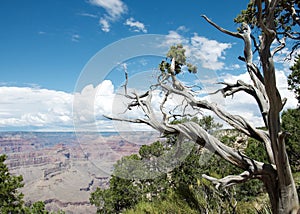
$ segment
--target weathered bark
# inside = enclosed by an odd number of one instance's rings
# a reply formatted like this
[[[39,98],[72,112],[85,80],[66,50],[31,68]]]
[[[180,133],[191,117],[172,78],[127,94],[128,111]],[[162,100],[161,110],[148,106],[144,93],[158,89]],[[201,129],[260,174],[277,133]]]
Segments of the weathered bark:
[[[239,183],[245,182],[251,179],[259,179],[264,183],[270,199],[273,214],[297,213],[299,206],[299,201],[287,155],[284,142],[285,134],[280,131],[280,113],[285,103],[281,98],[280,94],[276,86],[275,69],[273,57],[285,45],[284,41],[271,52],[271,46],[276,36],[274,12],[279,0],[274,0],[266,1],[256,0],[255,4],[257,8],[257,18],[258,24],[262,31],[260,39],[260,44],[253,44],[258,51],[262,67],[262,72],[252,61],[253,57],[252,50],[252,42],[251,30],[248,25],[244,24],[239,32],[232,32],[220,27],[205,16],[202,17],[210,24],[222,32],[230,36],[244,40],[244,56],[239,58],[245,62],[247,70],[252,81],[252,84],[247,84],[241,81],[234,83],[220,83],[226,86],[219,91],[226,97],[242,91],[255,98],[265,125],[267,131],[255,128],[242,117],[237,115],[233,115],[220,108],[216,104],[201,100],[196,98],[191,90],[183,84],[176,78],[175,69],[175,59],[173,58],[169,73],[162,73],[158,78],[158,83],[145,93],[141,95],[134,93],[128,96],[126,87],[125,96],[131,100],[127,108],[130,110],[135,107],[140,107],[145,114],[145,118],[139,119],[129,119],[110,116],[105,117],[114,120],[125,121],[135,123],[143,123],[148,125],[164,134],[171,134],[178,135],[180,140],[186,138],[208,149],[237,167],[245,171],[239,175],[229,175],[222,179],[218,179],[205,175],[202,176],[213,182],[218,187],[225,187]],[[169,120],[171,115],[164,111],[164,106],[172,93],[181,96],[187,105],[200,112],[202,108],[210,111],[237,130],[260,141],[265,146],[269,159],[269,163],[264,163],[257,161],[230,147],[224,144],[210,134],[197,124],[192,122],[188,122],[181,124],[171,124]],[[157,117],[152,108],[152,90],[153,88],[162,90],[165,94],[164,99],[160,106],[161,117]]]
[[[283,107],[282,100],[276,86],[275,68],[273,58],[271,54],[271,45],[275,38],[276,34],[274,19],[274,11],[279,1],[272,1],[265,8],[268,12],[265,19],[261,19],[263,11],[261,7],[262,3],[261,0],[257,2],[257,7],[259,8],[258,21],[260,27],[263,31],[261,41],[261,48],[259,52],[260,59],[262,63],[263,72],[264,76],[266,93],[268,97],[269,101],[268,123],[267,125],[270,137],[271,145],[275,159],[275,163],[277,170],[277,177],[276,181],[270,181],[273,183],[277,182],[275,190],[268,191],[273,197],[271,199],[273,213],[292,213],[295,208],[299,207],[297,193],[291,170],[285,148],[284,134],[280,133],[280,112]],[[278,194],[274,194],[276,190]]]
[[[259,46],[259,54],[262,66],[263,73],[263,77],[261,76],[259,71],[252,62],[252,53],[250,52],[250,47],[249,42],[251,42],[250,37],[241,35],[238,37],[243,39],[245,44],[244,48],[249,50],[244,50],[245,60],[249,74],[253,82],[253,87],[240,82],[236,84],[226,84],[227,86],[222,91],[225,96],[231,95],[239,91],[244,91],[255,98],[260,108],[265,124],[268,129],[268,139],[264,141],[269,157],[271,163],[276,165],[276,170],[270,172],[267,176],[263,176],[262,179],[268,192],[272,206],[273,213],[290,213],[297,212],[299,205],[296,189],[285,148],[284,139],[284,133],[280,133],[280,112],[282,109],[285,102],[284,100],[283,102],[276,86],[275,68],[273,60],[273,55],[284,47],[283,43],[271,53],[271,47],[276,35],[274,19],[274,11],[279,1],[267,1],[264,10],[265,17],[263,20],[262,16],[263,10],[261,1],[256,1],[256,5],[258,9],[258,23],[263,32],[261,36],[261,42]],[[204,17],[207,21],[222,32],[237,37],[236,35],[219,27],[207,18]],[[247,56],[249,53],[251,57]]]

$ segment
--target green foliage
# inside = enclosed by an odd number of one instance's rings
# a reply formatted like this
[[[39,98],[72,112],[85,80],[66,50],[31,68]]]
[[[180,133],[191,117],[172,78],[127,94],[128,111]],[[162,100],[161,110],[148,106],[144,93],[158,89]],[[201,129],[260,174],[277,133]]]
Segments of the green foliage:
[[[116,213],[120,212],[131,213],[218,213],[255,213],[254,203],[256,196],[261,195],[263,191],[261,182],[255,180],[229,188],[222,190],[216,190],[211,182],[201,178],[202,174],[209,174],[215,177],[220,178],[232,174],[238,174],[242,172],[218,156],[214,155],[202,149],[197,145],[191,144],[187,147],[189,152],[184,161],[171,171],[166,174],[161,174],[150,179],[148,173],[159,169],[157,159],[159,157],[161,162],[165,156],[166,161],[170,161],[168,154],[172,152],[171,148],[176,145],[177,138],[173,136],[168,136],[168,140],[164,142],[157,141],[150,145],[143,145],[140,149],[138,155],[133,155],[124,157],[116,163],[113,175],[110,181],[110,188],[105,190],[98,188],[91,196],[90,200],[92,204],[96,205],[98,209],[98,213]],[[201,119],[193,118],[191,120],[200,124],[209,131],[221,126],[215,123],[212,117],[206,117]],[[256,153],[255,147],[261,148],[256,141],[251,139],[245,151],[247,155],[252,156]],[[225,144],[229,145],[236,141],[236,135],[223,137],[222,140]],[[182,123],[188,121],[187,119],[173,121],[173,123]],[[145,179],[136,179],[143,174]],[[143,162],[149,165],[138,165],[138,163]],[[264,154],[259,156],[265,158]]]
[[[204,116],[201,118],[196,117],[188,118],[184,118],[180,120],[176,120],[172,121],[172,124],[176,124],[183,123],[189,121],[190,121],[194,122],[198,124],[204,129],[207,131],[212,132],[221,128],[222,128],[223,125],[219,123],[215,122],[214,118],[213,117],[209,115],[210,116]]]
[[[268,163],[268,156],[266,152],[266,150],[263,143],[256,140],[252,138],[249,138],[248,140],[248,144],[246,149],[245,150],[245,154],[251,158],[255,160],[260,161],[266,163]]]
[[[256,11],[256,10],[254,6],[253,2],[251,2],[247,5],[247,9],[241,11],[241,15],[240,13],[234,20],[234,22],[239,23],[248,23],[251,27],[252,29],[256,24],[257,26]]]
[[[294,19],[293,14],[293,12],[291,8],[295,8],[297,12],[300,8],[299,0],[281,0],[283,1],[279,1],[278,5],[275,11],[274,17],[275,25],[277,32],[283,35],[286,33],[292,33],[294,27],[298,25],[296,21],[298,17]],[[239,23],[244,23],[242,22],[249,24],[252,28],[257,27],[258,27],[258,23],[257,16],[258,10],[255,6],[254,1],[250,1],[250,2],[247,6],[247,10],[242,10],[240,14],[234,19],[234,22]],[[269,15],[263,13],[261,19],[264,20],[265,16]],[[297,17],[300,14],[296,14]]]
[[[24,177],[20,176],[11,175],[8,168],[6,164],[4,163],[6,159],[6,155],[0,155],[0,213],[6,214],[9,213],[36,214],[46,214],[50,213],[46,210],[44,202],[40,201],[34,203],[30,205],[25,205],[23,198],[23,194],[17,190],[25,185],[22,182]],[[57,213],[63,213],[62,211]]]
[[[189,72],[191,73],[195,73],[193,74],[197,73],[197,68],[198,70],[197,66],[190,63],[187,63],[187,67]]]
[[[154,156],[157,157],[161,156],[164,152],[163,151],[164,147],[162,143],[159,141],[157,141],[151,144],[151,146],[143,145],[142,145],[139,151],[139,155],[143,158],[149,159]]]
[[[243,201],[252,201],[259,195],[263,194],[264,191],[262,182],[258,180],[250,180],[245,183],[243,183],[237,186],[237,190],[239,193],[237,197],[238,200]],[[260,142],[252,138],[248,138],[247,142],[248,140],[247,146],[244,151],[245,155],[255,160],[260,161],[265,163],[269,163],[268,158],[264,145]]]
[[[45,204],[43,202],[39,201],[37,202],[36,202],[33,204],[32,204],[30,208],[31,208],[32,213],[47,213],[49,212],[45,211]]]
[[[31,205],[24,207],[23,213],[28,214],[33,214],[31,213],[38,214],[46,214],[50,213],[46,210],[44,202],[40,201],[38,201],[36,202]],[[61,214],[65,212],[57,212],[57,214]]]
[[[91,194],[90,202],[95,205],[98,209],[98,213],[112,213],[119,212],[125,209],[130,208],[136,204],[140,199],[142,190],[140,188],[135,182],[134,180],[124,178],[113,175],[110,180],[110,189],[103,189],[97,188],[96,191]]]
[[[124,157],[115,164],[114,172],[110,180],[109,189],[104,190],[99,188],[91,194],[90,202],[98,208],[98,213],[113,213],[122,211],[134,207],[139,202],[148,198],[153,199],[159,195],[161,199],[166,193],[166,187],[167,183],[166,176],[167,175],[157,172],[157,177],[155,173],[156,160],[152,158],[164,153],[165,148],[161,142],[158,141],[150,145],[145,145],[140,148],[139,156],[135,154]],[[150,177],[151,172],[153,177],[151,180]],[[146,179],[137,179],[143,177]]]
[[[176,75],[182,72],[182,68],[183,66],[187,66],[188,71],[191,73],[195,73],[197,72],[197,68],[195,65],[186,62],[185,49],[184,49],[182,44],[179,44],[175,46],[172,46],[166,56],[167,56],[166,61],[162,61],[159,65],[159,68],[162,73],[171,73],[171,62],[174,57],[175,61],[175,75]]]
[[[232,174],[239,174],[241,171],[218,156],[212,154],[201,148],[197,145],[189,144],[189,153],[181,163],[171,171],[166,174],[161,174],[151,179],[137,179],[143,175],[147,178],[150,174],[159,171],[157,158],[165,157],[166,161],[170,161],[168,154],[172,152],[172,148],[176,145],[177,138],[173,136],[168,136],[168,140],[164,142],[157,141],[150,145],[142,145],[138,155],[133,155],[125,157],[118,161],[115,166],[114,173],[110,181],[110,188],[105,190],[98,188],[91,196],[90,200],[92,204],[96,205],[98,209],[98,213],[116,213],[120,212],[131,213],[234,213],[258,213],[253,204],[256,203],[256,198],[263,193],[262,182],[255,180],[222,190],[216,190],[212,183],[202,178],[202,174],[207,174],[219,178]],[[250,138],[244,153],[249,156],[256,158],[262,161],[267,161],[262,144]],[[216,123],[211,116],[200,118],[190,118],[194,122],[198,123],[205,129],[209,131],[222,127]],[[231,135],[222,137],[221,141],[228,145],[234,145],[238,135]],[[189,119],[174,120],[172,124],[183,123],[189,121]],[[136,163],[144,162],[149,164],[139,165]],[[233,205],[237,202],[237,206]]]
[[[19,192],[18,193],[18,188],[24,187],[23,186],[22,182],[23,180],[22,176],[15,176],[10,174],[8,168],[4,162],[6,160],[6,156],[1,154],[0,159],[0,212],[3,213],[19,213],[22,211],[23,203],[23,194]]]
[[[151,202],[142,201],[137,204],[133,209],[128,210],[123,213],[128,214],[147,214],[145,213],[151,214],[172,213],[176,213],[181,214],[179,213],[186,214],[195,214],[200,213],[196,210],[190,207],[187,201],[181,199],[178,194],[173,191],[170,191],[167,196],[165,200],[155,200]]]
[[[221,178],[230,175],[236,175],[241,173],[242,171],[228,162],[222,158],[218,156],[214,155],[209,159],[209,163],[203,164],[202,169],[203,173],[208,174],[212,176],[217,178]],[[263,185],[261,181],[257,180],[249,180],[249,181],[235,186],[235,190],[238,194],[235,195],[235,199],[240,203],[248,202],[255,200],[255,197],[263,193]],[[247,146],[244,151],[245,155],[260,161],[264,162],[268,162],[267,154],[265,152],[263,144],[249,137],[248,141]],[[221,141],[225,144],[231,146],[235,146],[232,144],[236,141],[237,137],[236,135],[222,136]],[[230,188],[228,191],[230,192]]]
[[[166,56],[171,59],[174,58],[175,58],[175,61],[180,65],[185,65],[186,63],[186,59],[185,52],[186,50],[184,49],[182,44],[179,44],[175,46],[171,46],[171,47]]]
[[[300,109],[298,108],[296,109],[289,109],[283,112],[282,115],[282,129],[288,133],[288,135],[286,139],[286,151],[287,151],[291,167],[294,172],[299,171],[300,171],[300,145],[299,141],[300,137]]]
[[[293,91],[295,94],[299,104],[300,102],[300,55],[298,55],[295,59],[294,65],[290,68],[292,72],[291,73],[288,77],[288,81],[289,89]]]
[[[294,179],[296,186],[298,195],[300,195],[300,172],[297,172],[293,174]]]
[[[193,121],[197,123],[201,126],[201,127],[207,131],[212,131],[222,128],[223,125],[214,121],[214,118],[211,116],[203,116],[202,118],[197,121]]]

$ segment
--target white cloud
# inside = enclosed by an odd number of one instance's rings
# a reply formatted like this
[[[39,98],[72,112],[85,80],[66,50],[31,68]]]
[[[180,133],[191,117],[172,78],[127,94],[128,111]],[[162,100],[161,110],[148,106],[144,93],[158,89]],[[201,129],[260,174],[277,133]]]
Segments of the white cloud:
[[[77,34],[73,34],[71,40],[74,42],[79,42],[80,37],[81,36]]]
[[[87,85],[82,91],[73,94],[60,91],[27,87],[10,87],[4,86],[0,87],[0,127],[1,131],[8,130],[49,131],[73,131],[75,124],[76,131],[97,131],[134,130],[149,130],[149,127],[125,123],[115,123],[104,118],[103,115],[112,115],[127,116],[127,114],[122,114],[126,107],[127,100],[122,96],[117,94],[111,80],[105,80],[97,86]],[[141,112],[136,111],[132,111],[131,117],[142,117]]]
[[[96,93],[95,96],[95,103],[94,101],[95,109],[95,114],[100,116],[101,115],[106,115],[111,114],[113,106],[115,106],[113,104],[115,96],[116,96],[114,92],[114,87],[111,81],[109,80],[105,80],[95,88]]]
[[[194,35],[191,39],[191,56],[195,57],[196,59],[201,61],[201,65],[202,67],[214,70],[219,70],[223,68],[224,68],[224,62],[220,61],[225,59],[225,50],[231,48],[231,44],[227,43],[221,43],[215,40],[211,40],[201,36],[194,34]]]
[[[185,37],[178,33],[178,31],[182,31],[185,27],[180,27],[175,31],[169,31],[168,35],[167,35],[165,40],[162,45],[165,46],[170,47],[171,45],[182,44],[186,51],[186,56],[194,63],[199,63],[201,67],[213,70],[220,70],[226,68],[224,63],[226,50],[231,48],[232,45],[229,43],[223,43],[200,36],[196,33],[190,38]],[[233,68],[237,67],[236,64]]]
[[[89,3],[96,6],[103,8],[106,12],[106,14],[100,18],[99,22],[102,27],[102,30],[105,32],[109,32],[110,30],[110,23],[113,22],[114,22],[121,18],[122,15],[126,13],[128,9],[126,4],[124,3],[120,0],[89,0]]]
[[[107,32],[111,31],[110,30],[110,25],[107,19],[101,18],[99,21],[99,23],[101,26],[102,31]]]
[[[116,105],[116,95],[114,91],[114,86],[110,80],[105,80],[95,87],[92,85],[88,85],[84,87],[82,91],[74,94],[73,111],[73,115],[74,123],[76,130],[87,130],[91,131],[104,130],[108,130],[108,129],[112,130],[112,122],[105,119],[102,115],[111,115],[114,109],[116,109],[121,105]]]
[[[94,14],[88,13],[79,13],[78,15],[92,18],[98,18],[98,16]]]
[[[128,9],[127,5],[121,0],[89,0],[88,2],[91,4],[104,9],[105,13],[100,17],[99,22],[102,31],[106,32],[110,32],[112,23],[119,21],[122,17],[123,15],[127,13]],[[132,31],[136,32],[140,32],[147,33],[147,30],[143,22],[137,21],[132,17],[130,18],[129,18],[125,21],[124,25],[129,26]],[[95,16],[95,15],[87,13],[83,13],[78,15],[86,16],[94,18],[98,16]]]
[[[179,26],[176,31],[179,32],[179,31],[183,32],[187,32],[190,30],[185,27],[187,26],[182,26],[184,25],[180,26]]]
[[[94,5],[104,8],[112,20],[115,20],[119,18],[122,14],[126,13],[127,9],[127,7],[122,1],[118,0],[90,0],[89,2]]]
[[[132,18],[127,19],[125,23],[123,24],[128,26],[135,32],[142,32],[147,33],[147,30],[144,24],[138,21],[135,21],[134,18],[130,17]]]
[[[142,130],[147,130],[149,127],[140,124],[120,123],[110,121],[105,119],[102,115],[114,115],[122,117],[135,118],[143,118],[144,115],[138,108],[124,113],[128,101],[121,95],[117,95],[124,90],[118,92],[110,80],[105,80],[97,86],[88,85],[80,92],[72,94],[59,91],[27,87],[0,87],[0,128],[3,130],[28,130],[28,127],[34,130],[58,131],[73,130],[74,123],[77,131],[86,130],[84,131]],[[231,113],[243,116],[251,123],[256,126],[262,126],[263,122],[261,118],[259,110],[253,98],[245,93],[238,93],[233,97],[229,97],[224,100],[220,94],[211,96],[211,95],[202,96],[200,99],[206,99],[211,102],[215,102],[222,108],[224,108]],[[285,70],[277,70],[277,85],[282,97],[287,97],[288,101],[285,108],[295,108],[298,101],[294,98],[294,94],[287,89]],[[222,78],[225,82],[235,83],[239,78],[247,83],[251,83],[248,73],[244,73],[236,76],[228,74]],[[160,111],[160,104],[163,98],[159,91],[153,91],[152,100],[154,111],[159,119]],[[164,111],[168,112],[181,103],[181,99],[175,96],[166,103]],[[138,89],[134,89],[137,93],[141,93]],[[128,88],[128,92],[134,90]]]
[[[79,93],[74,93],[73,118],[74,120],[75,130],[80,131],[126,131],[147,130],[150,128],[145,125],[139,124],[135,124],[123,122],[110,121],[104,118],[103,115],[113,115],[122,118],[122,117],[129,118],[137,118],[145,116],[139,111],[129,111],[125,112],[126,107],[129,100],[119,93],[123,93],[123,90],[117,91],[115,90],[114,86],[110,80],[105,80],[98,85],[99,86],[88,85]]]
[[[88,85],[79,93],[72,94],[60,91],[28,87],[8,87],[6,86],[0,87],[0,95],[1,99],[0,104],[0,130],[29,130],[52,131],[69,131],[74,129],[74,122],[83,126],[81,127],[91,127],[95,122],[100,130],[113,130],[112,122],[105,120],[102,116],[103,114],[107,115],[111,113],[113,109],[118,109],[114,106],[115,98],[114,87],[111,81],[105,80],[96,87]]]
[[[287,78],[286,73],[284,70],[278,70],[276,73],[276,75],[277,87],[280,93],[282,98],[287,98],[287,102],[284,109],[291,108],[296,108],[297,106],[297,98],[296,100],[295,95],[292,91],[288,90]]]
[[[225,66],[224,69],[227,70],[236,70],[241,68],[241,65],[237,64],[231,64],[233,65]]]
[[[73,95],[64,92],[44,89],[39,89],[27,87],[0,87],[0,94],[1,98],[0,107],[0,125],[1,129],[17,129],[21,127],[27,129],[27,127],[37,127],[44,129],[52,128],[58,130],[66,128],[72,128],[72,117],[71,112]]]
[[[189,43],[189,39],[187,39],[183,36],[181,35],[176,31],[169,31],[168,35],[166,37],[165,41],[163,41],[162,46],[164,46],[169,47],[173,45],[180,44],[187,45]]]

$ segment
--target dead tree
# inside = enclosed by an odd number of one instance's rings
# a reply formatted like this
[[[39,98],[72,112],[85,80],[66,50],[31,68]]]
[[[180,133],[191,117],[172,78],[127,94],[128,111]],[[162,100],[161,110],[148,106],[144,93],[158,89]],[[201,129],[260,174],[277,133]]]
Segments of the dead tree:
[[[109,119],[134,123],[144,123],[164,134],[172,134],[182,136],[179,139],[185,138],[193,141],[198,144],[207,148],[227,161],[245,171],[238,175],[229,175],[221,179],[214,178],[207,175],[202,176],[215,184],[217,188],[226,187],[247,181],[251,179],[258,179],[262,181],[269,196],[273,213],[297,213],[299,206],[298,196],[289,163],[285,147],[285,142],[286,133],[282,132],[280,128],[280,114],[287,99],[282,99],[276,86],[275,71],[275,67],[273,57],[284,45],[282,43],[277,47],[272,50],[272,44],[276,37],[276,32],[274,24],[274,11],[279,1],[273,0],[268,1],[255,1],[257,8],[257,22],[261,29],[260,41],[253,44],[250,26],[243,24],[238,32],[231,32],[219,26],[205,16],[202,17],[210,24],[220,31],[230,36],[243,40],[244,44],[244,56],[239,58],[244,61],[249,75],[252,81],[251,85],[240,81],[233,83],[229,83],[223,82],[224,86],[219,92],[223,93],[224,97],[233,95],[239,92],[244,92],[255,99],[260,110],[266,130],[259,129],[250,124],[246,119],[239,115],[233,115],[221,108],[216,104],[197,98],[191,89],[178,80],[175,70],[175,65],[176,61],[174,57],[167,73],[161,73],[157,79],[157,84],[149,89],[146,93],[141,94],[133,93],[124,95],[131,100],[127,107],[128,111],[137,107],[143,110],[145,117],[137,119],[131,119],[112,116],[105,116]],[[193,122],[187,122],[180,124],[172,124],[170,118],[172,118],[172,114],[165,111],[165,105],[170,96],[174,94],[183,98],[186,105],[199,112],[204,109],[213,112],[215,115],[238,131],[261,142],[264,146],[268,155],[269,161],[268,163],[259,162],[247,156],[241,152],[220,142],[218,139],[211,135],[200,126]],[[164,93],[164,98],[160,105],[161,117],[157,116],[153,109],[152,96],[152,91],[159,89]],[[253,63],[253,47],[257,50],[260,58],[261,68]],[[264,15],[264,19],[260,18]]]

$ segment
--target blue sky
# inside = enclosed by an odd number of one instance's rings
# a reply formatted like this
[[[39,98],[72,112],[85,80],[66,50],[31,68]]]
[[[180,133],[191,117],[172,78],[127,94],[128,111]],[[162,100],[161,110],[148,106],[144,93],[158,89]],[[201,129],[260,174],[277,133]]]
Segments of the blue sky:
[[[201,61],[202,68],[212,70],[214,74],[235,79],[233,76],[243,75],[242,64],[236,60],[238,55],[242,54],[241,42],[220,33],[207,24],[199,15],[205,14],[218,24],[230,30],[235,30],[238,26],[232,22],[236,15],[247,6],[247,0],[183,1],[99,0],[74,0],[70,1],[58,0],[36,0],[20,1],[2,0],[0,10],[0,23],[1,27],[0,40],[1,47],[0,52],[0,130],[72,130],[73,124],[72,105],[75,94],[76,84],[87,65],[95,54],[114,43],[132,36],[154,34],[165,35],[168,40],[165,44],[179,41],[187,45],[202,44],[201,49],[212,61]],[[77,93],[82,94],[95,94],[99,88],[112,96],[115,95],[116,89],[122,81],[123,76],[111,74],[112,80],[99,81],[97,85],[83,85]],[[102,119],[97,126],[101,130],[112,130],[113,125]],[[200,52],[190,48],[190,54],[197,56]],[[99,112],[105,112],[109,107],[101,106]],[[157,58],[144,59],[154,63]],[[100,92],[100,101],[103,97],[103,92]],[[212,65],[211,69],[204,63]],[[132,70],[138,67],[127,67]],[[209,55],[209,47],[213,55]],[[107,103],[112,103],[108,99]]]
[[[117,12],[111,12],[109,8],[102,7],[96,1],[80,0],[67,1],[47,0],[12,1],[8,0],[2,0],[0,10],[0,22],[2,30],[0,36],[1,45],[0,58],[1,84],[18,85],[35,84],[43,88],[61,90],[69,92],[73,91],[76,81],[81,70],[90,58],[105,46],[122,38],[145,33],[152,34],[167,34],[171,30],[175,30],[181,26],[185,26],[191,33],[198,32],[204,36],[218,38],[222,37],[222,41],[227,41],[226,36],[219,35],[200,18],[200,14],[206,14],[222,25],[234,30],[235,26],[232,21],[235,16],[244,6],[246,1],[204,1],[137,1],[124,1],[119,10],[112,7]],[[101,30],[100,20],[112,16],[116,16],[111,18],[109,32],[105,32]],[[144,24],[145,28],[144,32],[136,28],[125,25],[127,20]],[[224,9],[224,3],[231,6]]]

